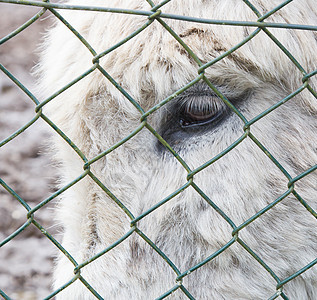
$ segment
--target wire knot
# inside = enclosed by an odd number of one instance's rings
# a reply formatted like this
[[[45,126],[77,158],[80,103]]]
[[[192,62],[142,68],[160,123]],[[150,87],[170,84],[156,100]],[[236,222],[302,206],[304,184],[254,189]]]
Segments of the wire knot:
[[[152,20],[157,18],[161,15],[162,11],[160,10],[157,11],[148,17],[149,20]]]

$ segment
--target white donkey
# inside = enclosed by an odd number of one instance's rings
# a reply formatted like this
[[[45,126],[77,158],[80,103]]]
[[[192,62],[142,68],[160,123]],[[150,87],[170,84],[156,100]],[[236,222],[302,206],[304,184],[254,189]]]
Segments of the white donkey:
[[[60,20],[46,35],[39,68],[41,89],[46,98],[99,63],[94,71],[44,106],[44,112],[75,144],[89,161],[110,148],[144,124],[148,124],[128,141],[90,165],[90,173],[62,194],[58,207],[58,219],[63,225],[63,246],[80,265],[120,239],[132,229],[132,234],[108,252],[80,268],[80,278],[59,293],[57,299],[96,299],[83,283],[84,279],[103,299],[154,299],[168,294],[168,299],[267,299],[273,296],[297,300],[317,299],[317,267],[312,265],[317,256],[317,240],[316,219],[311,209],[317,209],[317,171],[295,181],[291,179],[312,168],[317,162],[316,140],[317,136],[317,101],[312,91],[316,88],[316,76],[303,76],[314,71],[317,65],[316,31],[269,27],[267,32],[256,27],[215,25],[164,18],[157,20],[158,11],[154,16],[99,12],[58,10],[64,17],[88,42],[94,50],[89,50]],[[173,0],[160,7],[161,13],[209,19],[256,22],[259,17],[281,4],[280,0],[209,0]],[[53,149],[61,176],[60,187],[66,186],[84,172],[84,161],[61,137],[56,136]],[[269,23],[316,24],[316,4],[314,0],[292,1],[263,20]],[[153,7],[145,0],[90,0],[73,0],[67,4],[102,6],[150,11]],[[57,259],[54,289],[58,289],[74,277],[74,265],[62,252]],[[142,110],[147,111],[195,79],[197,82],[142,120]],[[94,60],[94,51],[99,54],[121,41],[152,19],[151,24],[123,45]],[[250,125],[245,124],[301,87],[302,91],[285,103]],[[240,43],[251,35],[252,39],[231,54],[205,68],[200,68]],[[201,171],[195,170],[239,140],[240,144]],[[299,65],[295,64],[279,47],[274,37],[290,52]],[[156,209],[151,209],[179,189],[183,190]],[[126,91],[121,91],[108,80],[103,69]],[[173,37],[173,32],[192,50],[193,56]],[[131,212],[130,218],[115,201],[114,196]],[[157,246],[156,250],[142,238],[143,234]],[[151,132],[152,128],[162,137],[161,141]],[[180,156],[173,155],[163,140]],[[168,33],[163,21],[174,31]],[[100,186],[106,187],[113,194],[109,195]],[[98,185],[93,179],[94,175],[100,181]],[[253,219],[263,209],[263,215]],[[259,13],[250,8],[252,3]]]

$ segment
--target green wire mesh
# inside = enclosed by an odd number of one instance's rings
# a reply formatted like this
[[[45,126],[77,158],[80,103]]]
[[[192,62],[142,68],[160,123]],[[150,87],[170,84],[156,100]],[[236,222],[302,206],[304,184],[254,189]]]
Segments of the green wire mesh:
[[[81,275],[81,271],[84,267],[108,252],[132,235],[137,234],[157,252],[162,257],[162,263],[166,263],[175,273],[176,285],[156,299],[164,299],[177,290],[181,290],[186,298],[195,299],[182,283],[184,278],[212,260],[235,243],[239,244],[269,273],[276,283],[276,292],[269,299],[283,298],[288,299],[283,290],[284,285],[316,264],[316,259],[286,278],[280,278],[272,270],[239,236],[239,232],[289,195],[294,195],[310,214],[316,218],[316,213],[302,197],[296,191],[295,183],[317,169],[317,164],[296,177],[291,176],[268,150],[257,139],[250,131],[251,126],[256,122],[306,89],[317,98],[317,94],[309,84],[309,79],[317,74],[317,70],[308,73],[268,29],[273,28],[295,29],[317,31],[317,26],[307,25],[271,23],[265,22],[267,18],[289,4],[292,0],[285,1],[270,11],[263,15],[247,0],[242,0],[254,13],[259,19],[255,22],[203,19],[186,16],[167,14],[163,13],[164,5],[171,0],[166,0],[157,5],[149,0],[149,11],[74,5],[69,5],[45,1],[0,0],[1,3],[9,3],[19,5],[38,7],[39,12],[21,26],[0,40],[0,46],[20,33],[41,17],[44,13],[53,15],[66,25],[90,52],[92,61],[91,67],[80,76],[43,101],[39,101],[14,75],[0,63],[0,69],[34,104],[34,117],[18,130],[0,142],[0,148],[4,146],[22,133],[40,119],[44,120],[52,129],[63,138],[82,160],[83,168],[82,174],[34,207],[30,207],[9,185],[0,178],[0,185],[26,209],[26,219],[24,224],[0,243],[0,248],[13,239],[32,224],[65,255],[74,266],[74,277],[44,299],[50,299],[79,279],[96,298],[103,299]],[[140,112],[140,123],[138,127],[116,144],[92,159],[88,160],[78,147],[43,113],[42,108],[60,94],[93,72],[100,71],[135,107]],[[122,45],[139,34],[154,22],[158,22],[177,40],[197,64],[199,68],[197,77],[189,83],[153,107],[146,111],[115,81],[99,63],[99,59]],[[243,134],[226,149],[193,171],[179,155],[147,122],[147,117],[202,79],[231,109],[243,122]],[[206,69],[225,57],[229,55],[256,36],[262,30],[285,54],[302,74],[302,86],[251,120],[247,120],[243,115],[204,75]],[[177,190],[140,215],[134,216],[124,204],[95,176],[90,167],[94,163],[115,150],[143,129],[149,130],[174,156],[187,172],[187,182]],[[36,220],[35,213],[72,186],[79,183],[87,175],[118,205],[131,221],[131,229],[115,242],[96,255],[79,264],[48,231]],[[282,195],[240,225],[235,223],[194,183],[193,178],[196,174],[209,166],[233,149],[247,138],[251,139],[269,158],[285,176],[288,182],[288,187]],[[232,239],[220,249],[196,265],[182,273],[167,256],[138,227],[138,222],[156,209],[161,206],[186,189],[191,187],[232,227]],[[138,29],[118,43],[100,53],[96,52],[93,48],[68,21],[59,14],[57,10],[69,10],[92,11],[106,14],[111,13],[148,16],[148,20]],[[165,19],[170,19],[223,26],[242,26],[254,28],[254,31],[238,44],[211,61],[203,64],[196,55],[172,29],[166,24]],[[0,289],[0,295],[5,299],[11,299],[4,291]]]

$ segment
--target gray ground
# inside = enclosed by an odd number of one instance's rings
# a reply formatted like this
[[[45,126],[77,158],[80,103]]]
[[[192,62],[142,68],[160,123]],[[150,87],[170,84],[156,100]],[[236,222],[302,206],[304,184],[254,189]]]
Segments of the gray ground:
[[[50,294],[51,276],[54,254],[56,250],[52,244],[33,224],[12,240],[0,248],[0,289],[13,299],[42,299]],[[55,179],[54,168],[50,166],[49,159],[43,154],[45,143],[48,136],[49,126],[40,119],[23,133],[0,148],[0,178],[14,190],[32,208],[46,198],[52,193]],[[45,16],[30,26],[30,27],[0,46],[0,62],[28,88],[32,91],[35,79],[30,75],[30,71],[38,59],[35,51],[45,27],[50,23]],[[0,141],[9,136],[34,117],[34,104],[0,69]],[[26,209],[0,185],[0,242],[17,230],[20,226],[26,222]],[[22,24],[35,14],[39,9],[26,6],[0,3],[0,39]],[[35,219],[51,233],[60,240],[52,221],[54,203],[50,203],[35,213]]]

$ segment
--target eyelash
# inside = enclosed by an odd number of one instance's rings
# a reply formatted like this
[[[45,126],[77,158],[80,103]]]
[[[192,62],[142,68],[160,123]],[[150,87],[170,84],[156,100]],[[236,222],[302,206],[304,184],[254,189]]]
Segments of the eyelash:
[[[185,102],[181,107],[179,119],[180,126],[183,128],[193,127],[206,125],[212,123],[217,120],[222,116],[226,109],[226,105],[222,101],[222,100],[215,96],[206,95],[198,97],[196,96],[189,100]]]

